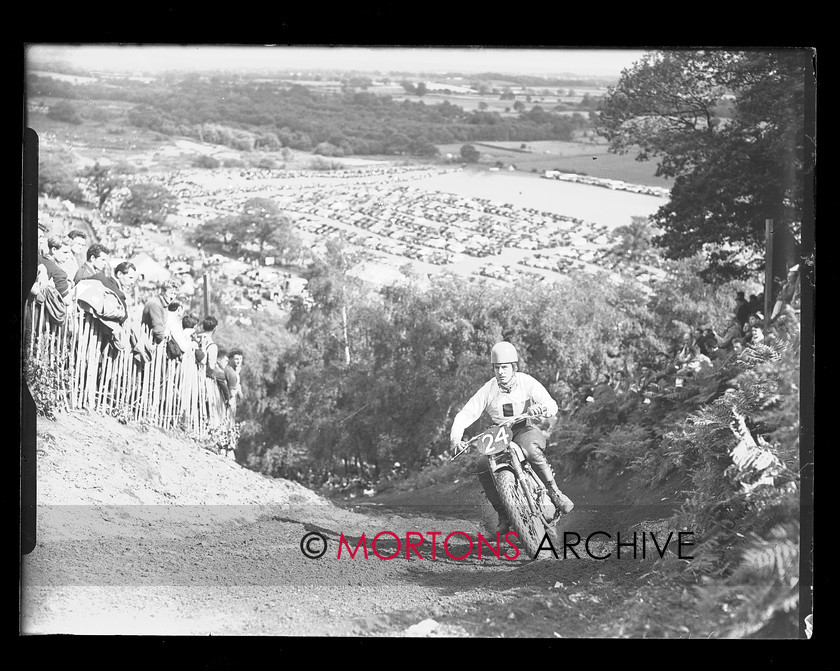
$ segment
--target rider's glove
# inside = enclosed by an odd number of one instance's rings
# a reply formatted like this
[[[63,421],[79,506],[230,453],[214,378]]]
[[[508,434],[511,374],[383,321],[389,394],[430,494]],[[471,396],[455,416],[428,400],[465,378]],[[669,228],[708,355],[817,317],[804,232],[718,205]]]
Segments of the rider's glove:
[[[547,409],[545,405],[541,404],[536,404],[530,406],[527,411],[529,415],[533,417],[546,415]]]

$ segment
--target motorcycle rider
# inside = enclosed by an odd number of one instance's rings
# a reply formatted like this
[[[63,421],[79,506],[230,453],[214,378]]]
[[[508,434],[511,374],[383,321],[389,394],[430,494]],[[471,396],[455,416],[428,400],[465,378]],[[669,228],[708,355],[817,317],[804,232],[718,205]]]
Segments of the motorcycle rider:
[[[450,434],[450,443],[453,449],[462,441],[464,431],[480,417],[486,411],[493,423],[499,423],[506,418],[526,413],[532,417],[550,417],[556,414],[558,407],[542,384],[530,375],[518,371],[519,358],[516,348],[509,342],[503,341],[495,344],[491,351],[491,362],[495,375],[477,391],[454,418]],[[555,481],[553,472],[545,457],[546,442],[542,431],[528,419],[523,419],[512,425],[513,439],[522,449],[535,472],[546,486],[552,503],[557,510],[567,514],[573,509],[574,503],[560,491]],[[487,456],[481,455],[478,460],[478,475],[485,494],[499,517],[498,531],[505,534],[511,526],[494,483]]]

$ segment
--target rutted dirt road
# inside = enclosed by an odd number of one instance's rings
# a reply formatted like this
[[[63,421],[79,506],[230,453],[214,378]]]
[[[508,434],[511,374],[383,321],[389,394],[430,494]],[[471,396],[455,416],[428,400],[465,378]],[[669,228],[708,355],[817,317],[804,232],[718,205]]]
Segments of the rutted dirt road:
[[[708,635],[689,616],[649,618],[653,602],[672,608],[680,593],[663,586],[653,587],[654,556],[650,545],[645,560],[625,550],[620,561],[604,536],[592,537],[591,555],[614,554],[604,561],[587,556],[580,543],[580,559],[530,561],[502,540],[498,559],[485,545],[480,560],[467,535],[476,542],[480,528],[481,494],[474,481],[337,507],[295,483],[269,479],[155,429],[144,432],[86,413],[62,417],[58,422],[40,419],[38,432],[38,546],[22,562],[21,630],[26,633],[297,635],[296,636],[531,636],[532,637],[688,636]],[[576,500],[577,508],[563,520],[563,529],[585,538],[595,530],[629,537],[668,516],[667,505],[651,497],[648,505],[618,505],[618,493],[562,486]],[[320,559],[304,557],[300,540],[315,531],[327,539],[327,551]],[[346,547],[355,548],[363,532],[369,554],[366,560],[361,545],[353,558]],[[417,550],[407,558],[405,542],[407,531]],[[342,533],[349,543],[337,558]],[[315,538],[309,549],[319,550],[321,538]],[[658,523],[659,538],[668,532]]]

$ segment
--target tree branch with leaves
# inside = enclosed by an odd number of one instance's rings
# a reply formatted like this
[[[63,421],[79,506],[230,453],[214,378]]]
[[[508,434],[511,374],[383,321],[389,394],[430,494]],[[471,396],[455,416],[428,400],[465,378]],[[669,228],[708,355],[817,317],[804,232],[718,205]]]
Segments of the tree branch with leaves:
[[[799,253],[798,233],[803,215],[805,162],[805,78],[811,74],[807,50],[745,51],[703,50],[676,50],[650,53],[625,72],[616,87],[610,89],[600,106],[597,127],[615,153],[636,152],[637,161],[658,160],[656,175],[674,179],[670,200],[653,215],[652,222],[663,231],[655,240],[671,259],[683,258],[702,252],[707,259],[706,278],[721,280],[750,275],[763,268],[766,219],[774,221],[774,272],[782,277]]]

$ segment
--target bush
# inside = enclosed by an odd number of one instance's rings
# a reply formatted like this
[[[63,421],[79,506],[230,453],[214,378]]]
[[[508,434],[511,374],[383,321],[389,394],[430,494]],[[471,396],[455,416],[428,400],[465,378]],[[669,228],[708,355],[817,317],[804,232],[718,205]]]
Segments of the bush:
[[[344,165],[337,161],[329,161],[317,155],[314,160],[310,164],[310,169],[322,171],[336,171],[344,169]]]
[[[77,125],[81,124],[82,120],[77,110],[73,105],[66,101],[59,101],[50,107],[47,116],[51,119]]]
[[[220,161],[212,156],[203,154],[196,157],[192,160],[192,165],[199,168],[212,169],[220,167]]]
[[[27,358],[24,363],[24,379],[35,404],[38,415],[52,419],[56,419],[56,413],[65,407],[65,390],[69,390],[72,373],[69,355],[66,351],[62,361],[51,361],[47,354],[50,347],[48,343],[50,339],[54,340],[58,336],[48,335],[40,346],[40,353]],[[57,350],[57,346],[53,344],[52,350]]]
[[[314,148],[314,153],[319,155],[332,157],[337,156],[344,156],[344,150],[328,142],[321,142]]]
[[[466,144],[461,147],[460,152],[461,157],[463,161],[470,163],[475,163],[479,161],[480,155],[479,151],[471,144]]]

